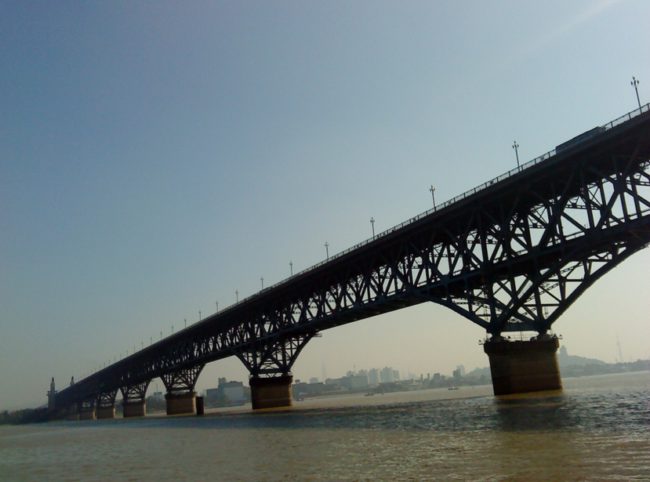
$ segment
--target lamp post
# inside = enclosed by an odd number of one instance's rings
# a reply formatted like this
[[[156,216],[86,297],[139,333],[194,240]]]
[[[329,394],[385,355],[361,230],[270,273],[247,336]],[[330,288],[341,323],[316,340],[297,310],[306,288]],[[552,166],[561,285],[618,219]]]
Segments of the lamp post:
[[[238,290],[235,290],[236,300],[236,302],[239,302],[239,294]]]
[[[520,164],[518,153],[518,149],[519,145],[515,140],[512,146],[512,148],[515,150],[516,156],[517,165],[519,168]]]
[[[216,308],[216,312],[218,312],[219,308],[219,304],[218,301],[215,301]]]
[[[260,278],[261,284],[261,288],[263,291],[264,287],[264,278],[262,277]]]
[[[373,239],[375,236],[375,230],[374,225],[375,221],[373,216],[372,218],[371,216],[370,221],[372,228],[372,233]]]
[[[641,105],[638,90],[639,81],[633,76],[631,83],[635,90],[639,109],[641,108]]]
[[[329,243],[326,241],[324,245],[326,249],[326,259],[329,259]]]
[[[432,196],[433,207],[435,208],[436,205],[435,200],[435,188],[431,184],[429,191],[431,192]]]
[[[290,270],[290,275],[293,276],[293,262],[291,261],[289,262]]]

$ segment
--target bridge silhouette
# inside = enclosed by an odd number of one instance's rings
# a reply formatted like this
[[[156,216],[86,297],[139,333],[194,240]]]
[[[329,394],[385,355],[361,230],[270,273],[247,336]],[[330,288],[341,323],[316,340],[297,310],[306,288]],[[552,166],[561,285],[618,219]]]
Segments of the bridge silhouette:
[[[150,381],[159,377],[165,384],[168,414],[195,412],[196,406],[194,387],[204,364],[235,355],[241,360],[250,373],[253,408],[291,405],[291,368],[308,341],[323,330],[424,302],[440,303],[485,329],[489,336],[484,348],[490,359],[495,394],[562,388],[555,353],[559,342],[549,332],[553,324],[580,295],[599,278],[650,242],[650,103],[613,121],[585,132],[537,158],[259,292],[121,360],[56,393],[52,387],[49,407],[53,414],[81,413],[82,418],[114,417],[117,392],[122,392],[124,416],[145,415],[145,394]],[[508,342],[501,334],[513,331],[536,332],[527,342]]]

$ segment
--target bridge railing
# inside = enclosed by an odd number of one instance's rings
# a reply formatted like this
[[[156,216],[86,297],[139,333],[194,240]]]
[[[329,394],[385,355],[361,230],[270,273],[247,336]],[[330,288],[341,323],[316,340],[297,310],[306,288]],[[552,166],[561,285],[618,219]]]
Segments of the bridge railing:
[[[462,200],[488,188],[493,185],[547,160],[556,155],[555,148],[498,176],[429,209],[399,224],[385,230],[376,235],[333,255],[328,258],[294,274],[225,308],[223,311],[228,311],[251,300],[261,293],[275,288],[294,278],[298,277],[316,269],[332,261],[340,258],[380,238],[384,237],[436,212],[446,208]],[[601,126],[604,132],[624,123],[641,114],[650,111],[650,102],[617,118]]]

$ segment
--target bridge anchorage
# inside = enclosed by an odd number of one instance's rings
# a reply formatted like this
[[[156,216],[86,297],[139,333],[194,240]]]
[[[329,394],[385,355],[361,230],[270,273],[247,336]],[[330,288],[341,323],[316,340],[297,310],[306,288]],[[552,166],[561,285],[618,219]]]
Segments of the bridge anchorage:
[[[194,385],[205,363],[236,355],[249,371],[254,409],[291,405],[291,368],[307,342],[323,330],[420,303],[433,302],[447,307],[483,328],[488,336],[483,349],[489,357],[495,395],[562,388],[556,356],[559,341],[550,333],[553,324],[585,290],[597,280],[650,242],[650,104],[613,121],[582,134],[544,155],[320,263],[207,318],[80,381],[56,394],[55,410],[73,407],[88,412],[91,401],[101,410],[114,405],[114,390],[121,389],[125,416],[145,415],[145,392],[152,378],[161,377],[167,389],[167,413],[195,412]],[[508,341],[508,332],[536,333],[527,341]]]

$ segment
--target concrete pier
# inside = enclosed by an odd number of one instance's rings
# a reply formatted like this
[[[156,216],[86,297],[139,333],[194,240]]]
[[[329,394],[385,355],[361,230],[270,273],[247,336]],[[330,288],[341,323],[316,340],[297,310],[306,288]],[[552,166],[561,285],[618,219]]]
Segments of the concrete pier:
[[[142,417],[146,415],[146,404],[144,400],[139,400],[137,401],[123,402],[123,414],[124,418],[135,417]]]
[[[252,404],[252,409],[257,409],[281,407],[287,407],[292,405],[292,384],[293,378],[290,374],[278,377],[270,378],[251,378],[250,381]]]
[[[96,410],[96,418],[99,419],[111,419],[115,418],[115,407],[113,406],[109,406],[107,407],[98,407]]]
[[[194,414],[196,413],[196,392],[181,393],[168,393],[165,395],[166,403],[166,411],[167,415]]]
[[[81,408],[79,411],[79,420],[95,420],[96,418],[96,412],[94,407],[92,408]]]
[[[559,368],[556,354],[559,344],[557,337],[546,336],[526,341],[509,341],[501,338],[489,340],[484,344],[484,351],[489,356],[494,395],[501,395],[549,390],[561,390],[562,386]]]

